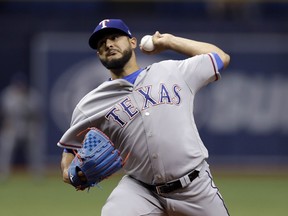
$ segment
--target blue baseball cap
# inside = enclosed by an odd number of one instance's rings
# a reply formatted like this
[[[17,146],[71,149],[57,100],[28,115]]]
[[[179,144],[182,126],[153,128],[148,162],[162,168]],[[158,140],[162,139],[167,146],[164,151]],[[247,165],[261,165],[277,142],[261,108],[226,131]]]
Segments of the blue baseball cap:
[[[89,44],[92,49],[97,49],[97,44],[100,38],[105,34],[111,32],[111,33],[116,31],[123,33],[129,37],[130,38],[132,38],[132,35],[129,29],[125,23],[120,19],[104,19],[99,23],[92,34],[89,39]]]

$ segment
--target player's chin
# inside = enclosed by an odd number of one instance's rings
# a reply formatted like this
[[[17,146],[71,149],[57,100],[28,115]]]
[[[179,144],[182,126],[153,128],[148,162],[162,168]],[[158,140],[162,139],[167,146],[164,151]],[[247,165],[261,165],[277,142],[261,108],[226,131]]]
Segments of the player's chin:
[[[119,59],[122,57],[118,54],[114,54],[110,55],[107,55],[106,57],[106,61],[114,61]]]
[[[108,61],[102,62],[105,67],[110,70],[114,70],[123,68],[123,64],[116,59],[117,60],[113,59],[110,61]]]
[[[104,66],[108,69],[112,69],[119,64],[119,62],[118,64],[120,58],[113,57],[109,56],[109,57],[104,58],[106,59],[100,59],[100,60]]]

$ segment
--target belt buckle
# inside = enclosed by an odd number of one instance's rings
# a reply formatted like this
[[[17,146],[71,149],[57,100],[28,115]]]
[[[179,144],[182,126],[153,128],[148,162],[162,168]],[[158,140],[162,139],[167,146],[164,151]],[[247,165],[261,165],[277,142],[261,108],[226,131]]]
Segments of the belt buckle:
[[[164,193],[161,188],[168,187],[169,187],[169,183],[166,183],[161,185],[155,186],[156,190],[156,193],[159,195],[164,194],[169,192],[164,191]]]
[[[159,195],[163,194],[162,193],[160,188],[162,187],[160,186],[155,186],[156,190],[156,193]]]

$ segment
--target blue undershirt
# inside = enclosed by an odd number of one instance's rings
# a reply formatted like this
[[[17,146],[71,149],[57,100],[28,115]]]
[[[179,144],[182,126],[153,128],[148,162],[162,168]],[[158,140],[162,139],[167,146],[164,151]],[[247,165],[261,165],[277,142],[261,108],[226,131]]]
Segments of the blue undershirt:
[[[129,82],[133,84],[134,84],[136,79],[140,73],[143,69],[142,68],[136,71],[131,74],[128,75],[122,78]]]
[[[217,67],[218,67],[218,71],[221,71],[224,67],[224,63],[223,62],[217,53],[213,52],[212,53],[216,61]]]

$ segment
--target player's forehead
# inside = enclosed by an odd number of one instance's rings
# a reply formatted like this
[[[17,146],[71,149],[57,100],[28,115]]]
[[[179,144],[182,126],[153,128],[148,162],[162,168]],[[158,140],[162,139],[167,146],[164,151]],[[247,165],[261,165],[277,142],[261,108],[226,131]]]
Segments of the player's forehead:
[[[114,36],[126,36],[126,34],[121,31],[114,29],[106,29],[108,30],[104,31],[99,35],[98,40],[98,41],[107,39]]]

